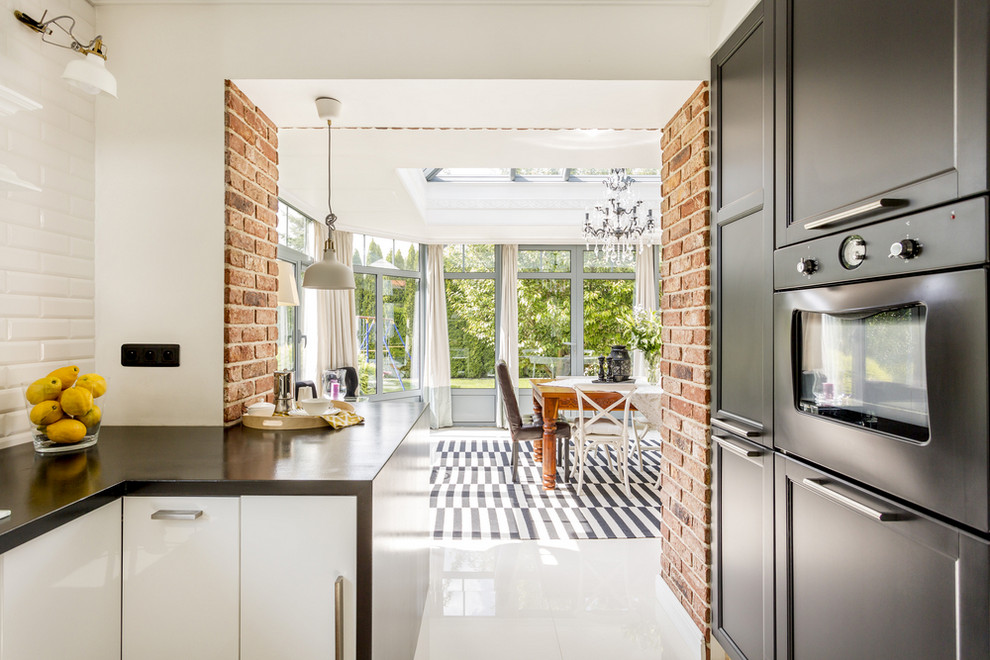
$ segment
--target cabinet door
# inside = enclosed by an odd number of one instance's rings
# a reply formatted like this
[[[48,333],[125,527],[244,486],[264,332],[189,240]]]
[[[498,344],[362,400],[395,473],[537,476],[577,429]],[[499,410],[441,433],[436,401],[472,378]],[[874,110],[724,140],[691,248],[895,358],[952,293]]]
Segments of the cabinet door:
[[[125,660],[170,660],[176,658],[213,660],[236,659],[238,655],[239,571],[239,499],[233,498],[125,497],[124,503],[123,541],[124,555],[122,652]]]
[[[269,660],[273,658],[354,660],[356,628],[356,497],[291,496],[273,497],[241,497],[241,659],[246,660]],[[336,603],[336,580],[342,576],[343,656],[335,656],[335,640],[338,609]]]
[[[988,556],[986,543],[797,462],[778,456],[776,468],[778,655],[803,660],[851,658],[990,658],[988,635]]]
[[[987,87],[987,3],[945,0],[777,0],[777,52],[790,54],[777,60],[778,175],[777,186],[779,228],[778,245],[788,244],[882,218],[911,212],[986,189]],[[883,199],[889,206],[874,206]]]
[[[712,58],[712,109],[713,203],[716,223],[721,223],[762,208],[768,201],[767,182],[772,180],[772,100],[773,96],[772,37],[768,21],[764,19],[763,5],[760,3]]]
[[[120,657],[121,557],[121,503],[117,500],[5,553],[2,558],[2,591],[3,611],[0,623],[0,656],[5,660],[30,660],[64,658],[101,660]]]
[[[713,433],[713,546],[714,568],[713,591],[713,632],[724,648],[731,650],[733,657],[754,660],[773,658],[773,531],[772,524],[773,454],[771,450],[726,433]]]
[[[766,216],[762,210],[739,219],[716,226],[715,260],[715,346],[713,417],[743,420],[760,432],[760,442],[769,446],[771,441],[768,431],[771,419],[772,325],[772,288]]]

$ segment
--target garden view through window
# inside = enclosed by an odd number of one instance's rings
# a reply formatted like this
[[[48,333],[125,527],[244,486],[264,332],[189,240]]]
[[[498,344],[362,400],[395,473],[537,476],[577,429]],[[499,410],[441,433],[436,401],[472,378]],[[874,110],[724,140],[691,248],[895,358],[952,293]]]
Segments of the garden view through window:
[[[519,384],[521,388],[531,387],[530,378],[553,378],[582,373],[591,375],[597,372],[597,356],[609,354],[612,345],[624,342],[618,318],[633,308],[635,252],[626,253],[617,263],[608,262],[593,250],[570,246],[524,247],[519,249],[517,281],[518,301]],[[496,287],[500,249],[493,245],[447,245],[444,252],[446,293],[452,388],[464,390],[495,388],[494,369],[499,320]]]

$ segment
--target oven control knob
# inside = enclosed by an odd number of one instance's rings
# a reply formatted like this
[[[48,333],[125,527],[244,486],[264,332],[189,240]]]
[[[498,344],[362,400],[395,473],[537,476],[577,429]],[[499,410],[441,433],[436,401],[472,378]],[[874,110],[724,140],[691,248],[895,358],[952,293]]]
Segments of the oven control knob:
[[[797,264],[796,268],[798,273],[806,275],[810,275],[818,270],[818,262],[813,258],[801,258]]]
[[[921,250],[921,245],[917,240],[908,238],[893,243],[890,248],[889,258],[911,259],[917,256]]]

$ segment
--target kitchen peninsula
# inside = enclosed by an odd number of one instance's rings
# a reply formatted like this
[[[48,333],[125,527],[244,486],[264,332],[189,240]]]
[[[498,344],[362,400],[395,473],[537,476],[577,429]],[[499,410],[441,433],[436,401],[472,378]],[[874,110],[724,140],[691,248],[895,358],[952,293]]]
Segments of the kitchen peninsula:
[[[322,657],[368,659],[413,657],[428,581],[429,440],[427,407],[421,402],[360,402],[355,411],[367,420],[362,425],[334,431],[266,431],[235,427],[103,427],[98,445],[82,452],[50,456],[35,455],[31,444],[0,450],[0,509],[11,509],[11,516],[0,521],[0,655],[6,660],[21,657],[57,657],[60,643],[72,643],[74,657],[106,657],[107,644],[122,647],[122,657],[151,657],[134,645],[159,636],[186,644],[181,657],[264,657],[264,643],[291,650],[294,637],[311,635],[290,657],[309,657],[306,649],[327,651]],[[74,556],[61,560],[57,535],[73,533],[90,518],[107,520],[90,559],[84,556],[88,545],[77,538],[66,544]],[[321,581],[320,570],[333,571],[322,607],[328,616],[314,623],[305,596]],[[51,617],[29,623],[38,614],[57,616],[51,601],[76,608],[72,621],[59,620],[59,636],[45,635]],[[117,605],[118,619],[109,626],[98,606],[89,606],[90,595]],[[179,630],[169,630],[169,621],[141,614],[171,603]],[[200,610],[218,626],[190,630],[199,620],[189,614]],[[345,555],[339,559],[322,550],[322,540]],[[91,585],[94,564],[103,568],[97,589]],[[343,643],[340,654],[314,647]],[[211,587],[199,583],[196,576],[219,581]],[[271,622],[286,619],[286,629],[280,630]],[[201,564],[185,570],[191,556]],[[89,643],[103,629],[103,639]],[[205,538],[220,539],[203,547]],[[27,585],[36,576],[38,588]],[[43,548],[53,538],[54,549]]]

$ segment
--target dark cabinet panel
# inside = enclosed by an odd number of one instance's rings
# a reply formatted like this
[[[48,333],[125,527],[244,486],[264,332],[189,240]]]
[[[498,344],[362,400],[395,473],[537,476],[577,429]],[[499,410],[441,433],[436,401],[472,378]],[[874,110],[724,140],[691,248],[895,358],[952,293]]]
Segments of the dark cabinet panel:
[[[717,332],[716,355],[716,410],[763,426],[770,418],[766,413],[770,397],[770,377],[768,365],[772,360],[768,342],[771,325],[767,307],[771,287],[767,273],[768,256],[765,212],[758,211],[750,215],[716,227],[717,237],[717,283],[716,314]]]
[[[987,81],[987,3],[946,0],[777,0],[777,46],[790,54],[776,64],[778,157],[777,184],[778,246],[890,216],[904,214],[986,189]],[[982,150],[966,147],[973,142],[985,145]],[[874,205],[885,198],[887,206]]]
[[[772,519],[773,455],[771,450],[726,433],[713,433],[713,498],[715,513],[713,521],[713,552],[716,566],[713,583],[713,631],[717,639],[732,655],[754,660],[773,657],[773,632]]]
[[[777,645],[779,657],[807,660],[888,657],[921,658],[987,658],[990,647],[986,623],[990,590],[987,584],[988,544],[809,467],[778,455],[776,459]]]
[[[722,217],[733,212],[744,212],[762,206],[764,187],[765,92],[768,84],[765,78],[773,73],[764,69],[765,30],[761,21],[724,60],[715,64],[712,75],[716,77],[718,107],[715,154],[718,161],[716,168],[718,176],[716,208]]]

